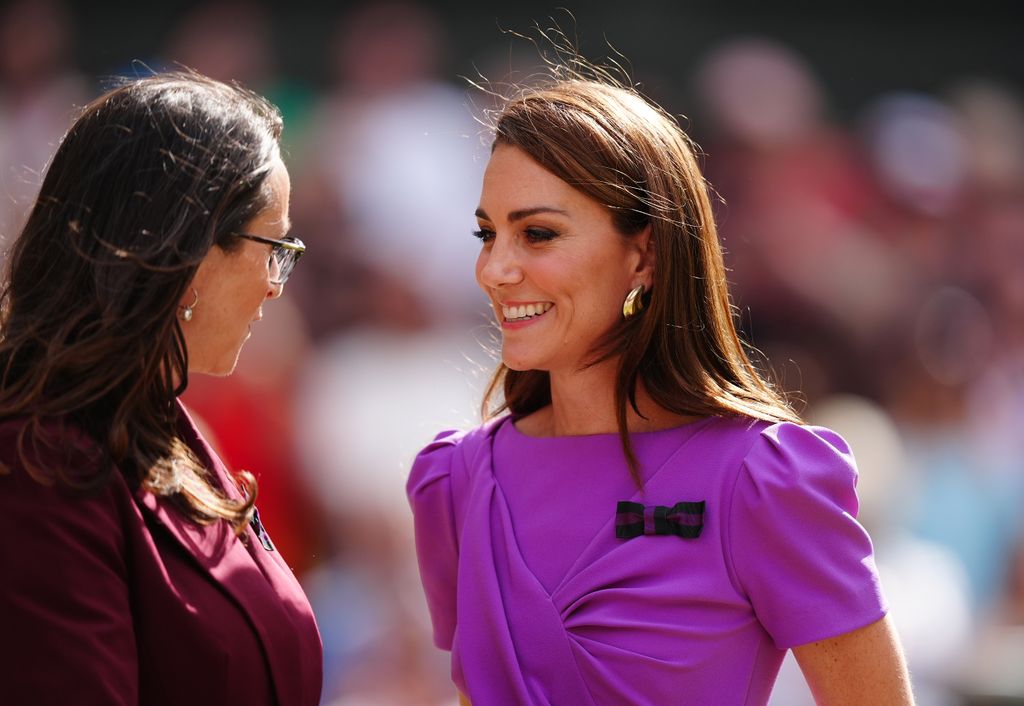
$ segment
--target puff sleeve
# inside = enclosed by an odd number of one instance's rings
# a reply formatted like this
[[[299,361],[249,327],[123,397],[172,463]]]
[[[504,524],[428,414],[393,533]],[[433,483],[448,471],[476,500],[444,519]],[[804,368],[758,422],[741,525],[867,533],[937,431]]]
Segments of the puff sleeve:
[[[840,635],[870,624],[884,616],[887,608],[878,580],[871,542],[865,530],[855,519],[859,505],[855,491],[857,471],[850,448],[839,435],[827,429],[784,423],[766,427],[748,452],[739,471],[727,520],[728,552],[737,583],[749,599],[758,619],[781,649]]]
[[[452,465],[461,433],[453,431],[443,431],[416,456],[406,487],[414,518],[415,544],[420,574],[432,622],[434,644],[442,649],[451,650],[456,624],[456,599],[459,549],[454,510],[452,482]]]

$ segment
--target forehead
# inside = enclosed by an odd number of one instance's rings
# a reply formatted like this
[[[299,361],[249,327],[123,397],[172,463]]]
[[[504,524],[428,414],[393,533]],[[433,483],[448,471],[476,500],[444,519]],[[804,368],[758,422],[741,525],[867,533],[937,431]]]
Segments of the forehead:
[[[266,220],[283,226],[283,231],[290,230],[291,224],[289,218],[289,207],[291,187],[290,177],[287,169],[279,157],[275,157],[271,170],[266,179],[265,186],[268,190],[268,206],[259,216]]]
[[[275,156],[271,163],[270,171],[266,179],[266,183],[271,192],[272,205],[284,206],[287,207],[290,196],[291,187],[290,176],[286,167],[279,156]]]
[[[495,206],[500,204],[512,208],[524,208],[539,205],[535,201],[543,201],[545,205],[566,208],[574,205],[581,207],[588,203],[598,206],[595,202],[543,167],[520,148],[507,145],[498,145],[492,154],[484,175],[481,198],[481,206],[486,209],[489,204]]]

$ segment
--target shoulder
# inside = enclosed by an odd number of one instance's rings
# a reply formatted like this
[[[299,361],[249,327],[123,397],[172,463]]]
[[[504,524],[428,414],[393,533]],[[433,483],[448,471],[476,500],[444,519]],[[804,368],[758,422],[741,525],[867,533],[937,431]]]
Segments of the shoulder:
[[[0,534],[8,538],[15,537],[25,546],[36,546],[39,552],[52,552],[54,547],[90,546],[101,551],[117,552],[127,514],[132,512],[132,492],[124,478],[117,470],[105,468],[103,452],[92,439],[72,424],[58,420],[45,422],[36,430],[26,419],[8,419],[0,423]]]
[[[102,485],[104,456],[98,444],[72,422],[62,418],[51,419],[37,422],[25,417],[0,420],[0,476],[9,475],[17,479],[30,479],[42,486],[59,486],[67,490],[76,488],[80,491],[87,488],[93,490]]]
[[[755,427],[756,434],[743,460],[740,481],[748,483],[760,492],[799,495],[816,492],[828,494],[841,504],[856,509],[855,487],[857,478],[857,467],[849,444],[837,433],[827,428],[784,422],[771,424],[762,423]]]
[[[0,426],[0,534],[8,540],[6,552],[0,552],[8,562],[33,561],[39,556],[59,557],[71,553],[103,558],[104,562],[119,564],[123,540],[125,516],[130,510],[131,492],[121,475],[115,471],[107,473],[102,468],[102,455],[96,445],[74,427],[48,425],[33,437],[23,433],[28,423],[23,420],[5,420]]]
[[[737,476],[727,520],[726,535],[730,567],[737,586],[749,598],[760,620],[781,649],[841,634],[878,620],[887,609],[874,566],[872,545],[866,530],[855,520],[859,507],[856,491],[857,469],[850,447],[840,435],[830,429],[790,423],[764,425],[745,456]]]
[[[449,429],[439,432],[431,442],[418,452],[413,462],[410,474],[409,485],[410,490],[416,485],[424,481],[428,481],[438,476],[450,474],[452,460],[458,448],[471,432],[468,430]]]
[[[787,422],[765,424],[758,435],[763,443],[756,448],[801,458],[818,459],[852,458],[850,446],[838,433],[828,428]]]
[[[0,478],[0,615],[4,615],[5,645],[18,645],[16,652],[7,651],[0,672],[5,692],[23,696],[13,698],[20,703],[50,702],[49,694],[78,692],[103,703],[127,703],[136,697],[137,665],[129,590],[131,572],[129,514],[134,510],[128,488],[118,472],[102,476],[102,484],[89,489],[76,482],[98,468],[95,447],[77,432],[48,428],[18,448],[18,439],[29,426],[26,421],[6,420],[0,424],[0,452],[4,465]],[[39,665],[49,659],[62,666],[58,673],[40,671]]]
[[[406,490],[412,495],[417,489],[443,478],[449,478],[456,468],[472,469],[476,464],[481,453],[489,448],[491,439],[501,425],[508,420],[508,415],[487,422],[477,427],[468,430],[452,429],[442,431],[435,436],[434,440],[422,449],[416,456],[413,462]]]

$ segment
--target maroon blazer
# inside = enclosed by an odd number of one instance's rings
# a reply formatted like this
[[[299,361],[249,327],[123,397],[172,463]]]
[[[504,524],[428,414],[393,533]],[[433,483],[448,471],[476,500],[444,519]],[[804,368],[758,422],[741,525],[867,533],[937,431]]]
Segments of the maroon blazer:
[[[118,472],[98,491],[83,495],[60,483],[44,485],[29,477],[18,460],[15,440],[24,420],[7,420],[0,427],[0,531],[0,704],[15,706],[56,704],[97,705],[214,704],[316,706],[322,683],[322,648],[316,623],[304,593],[280,554],[267,548],[251,527],[241,541],[224,521],[203,527],[187,519],[172,502],[140,489],[134,491]],[[36,457],[75,476],[97,466],[83,435],[56,448],[32,450]],[[182,409],[181,437],[233,496],[238,494],[225,468]]]

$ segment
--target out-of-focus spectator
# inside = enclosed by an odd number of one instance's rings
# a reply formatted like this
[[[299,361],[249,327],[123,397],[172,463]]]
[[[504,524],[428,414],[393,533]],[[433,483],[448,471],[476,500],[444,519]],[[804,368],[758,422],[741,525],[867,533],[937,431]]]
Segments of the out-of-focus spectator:
[[[988,81],[975,80],[958,84],[951,93],[952,104],[965,135],[969,180],[964,206],[957,221],[964,246],[957,249],[961,260],[960,271],[964,280],[980,297],[993,317],[1001,351],[1010,358],[1024,350],[1024,239],[1021,235],[1024,231],[1024,108],[1019,97],[1007,88]]]
[[[297,387],[296,414],[301,467],[318,490],[318,500],[328,519],[324,530],[332,551],[303,582],[320,621],[325,651],[325,704],[442,704],[452,696],[445,656],[430,644],[428,621],[412,549],[409,510],[401,495],[416,446],[429,441],[437,424],[467,425],[477,418],[476,406],[490,366],[480,343],[462,332],[440,330],[416,332],[365,330],[336,337],[321,346],[305,365]]]
[[[423,6],[401,2],[368,4],[341,19],[332,55],[338,83],[325,98],[308,142],[314,153],[304,161],[324,184],[299,189],[308,195],[322,194],[322,202],[303,204],[302,212],[333,210],[334,217],[323,231],[306,230],[310,241],[326,255],[319,263],[320,278],[307,282],[308,299],[317,301],[313,324],[316,335],[357,323],[410,327],[466,320],[481,311],[484,303],[471,276],[476,249],[470,234],[474,224],[484,149],[479,125],[472,119],[462,92],[438,78],[445,40],[439,20]]]
[[[984,615],[984,622],[972,641],[961,666],[953,672],[953,686],[962,699],[963,706],[983,706],[1024,703],[1024,671],[1019,667],[1024,661],[1024,533],[1017,537],[1013,551],[1009,555],[1009,565],[1003,590],[999,598]]]
[[[219,0],[198,5],[172,29],[165,51],[168,61],[180,63],[222,81],[237,81],[247,86],[255,87],[264,84],[274,71],[274,65],[268,11],[263,4],[243,0]]]
[[[70,125],[75,108],[84,104],[87,94],[86,81],[70,66],[72,35],[71,20],[65,7],[57,0],[15,0],[0,9],[0,260],[21,229],[40,185],[44,168],[57,147],[60,138]]]
[[[990,316],[977,299],[964,289],[948,285],[936,287],[913,318],[906,320],[907,333],[886,368],[878,371],[885,381],[884,405],[896,422],[907,451],[907,467],[918,480],[905,508],[914,535],[944,545],[961,559],[970,582],[971,609],[975,614],[992,600],[1005,572],[1005,560],[1014,535],[1022,489],[1019,456],[1008,465],[994,447],[987,446],[987,427],[996,421],[995,409],[972,408],[972,396],[995,358],[994,336]]]
[[[286,155],[300,150],[314,96],[307,86],[295,77],[284,77],[279,70],[272,33],[272,16],[268,6],[255,0],[217,0],[199,4],[172,29],[164,51],[166,63],[185,66],[222,81],[235,81],[268,97],[281,111],[287,128],[281,139]]]
[[[862,121],[862,133],[875,176],[879,183],[882,195],[872,215],[872,223],[904,257],[911,270],[928,286],[940,285],[946,277],[955,274],[961,260],[953,218],[963,203],[967,187],[968,171],[968,154],[964,135],[953,111],[943,103],[927,95],[905,92],[896,92],[881,96],[866,107]]]
[[[865,359],[881,333],[894,326],[913,280],[885,242],[868,228],[866,221],[876,197],[870,175],[851,138],[827,119],[824,93],[805,62],[790,49],[771,40],[751,38],[731,40],[713,50],[703,61],[696,80],[701,107],[695,125],[704,132],[709,178],[723,200],[718,207],[720,228],[748,335],[771,355],[777,351],[777,341],[785,340],[786,356],[813,373],[798,383],[813,395],[834,390],[865,390],[872,382],[854,362]],[[865,277],[870,271],[871,285],[866,287]]]

